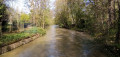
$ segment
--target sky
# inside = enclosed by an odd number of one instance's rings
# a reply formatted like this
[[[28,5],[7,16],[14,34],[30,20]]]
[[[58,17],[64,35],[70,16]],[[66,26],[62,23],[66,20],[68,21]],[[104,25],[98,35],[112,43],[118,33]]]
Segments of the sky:
[[[27,1],[29,0],[17,0],[12,2],[9,0],[6,2],[7,6],[8,4],[10,8],[11,7],[16,10],[20,12],[30,13],[30,9],[29,8],[26,4],[27,2],[29,6],[31,4]],[[54,8],[54,4],[55,0],[50,0],[50,9],[53,10],[54,10],[55,6]],[[11,3],[11,4],[10,5],[10,3]]]
[[[26,0],[18,0],[12,1],[8,0],[6,3],[7,5],[17,11],[21,12],[30,13],[30,11],[28,7],[27,7],[25,3],[28,1]]]
[[[54,2],[55,4],[55,0],[50,0],[50,7],[51,5],[50,9],[54,10],[55,9]]]

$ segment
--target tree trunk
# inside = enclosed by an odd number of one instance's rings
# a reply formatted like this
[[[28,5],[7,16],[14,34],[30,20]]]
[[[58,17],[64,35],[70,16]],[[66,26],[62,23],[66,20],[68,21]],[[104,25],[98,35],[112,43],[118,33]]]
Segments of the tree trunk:
[[[114,23],[113,20],[115,20],[115,0],[108,0],[108,11],[109,17],[108,22],[109,24],[108,23],[109,26]]]
[[[43,14],[43,28],[45,28],[45,19]]]
[[[118,0],[117,0],[118,6],[118,23],[117,21],[118,25],[117,23],[118,27],[117,25],[117,31],[115,43],[119,44],[120,42],[120,1]]]
[[[2,22],[0,22],[0,39],[2,36]]]

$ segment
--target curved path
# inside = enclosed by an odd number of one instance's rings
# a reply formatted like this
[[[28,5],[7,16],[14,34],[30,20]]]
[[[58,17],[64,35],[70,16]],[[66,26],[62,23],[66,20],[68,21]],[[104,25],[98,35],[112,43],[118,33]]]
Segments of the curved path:
[[[91,44],[85,44],[90,41],[91,41],[89,36],[81,32],[78,32],[70,30],[60,28],[56,28],[56,26],[54,25],[50,27],[46,35],[37,39],[34,41],[22,46],[11,51],[3,54],[1,55],[0,56],[1,57],[106,57],[103,54],[98,51],[97,51],[93,49]]]

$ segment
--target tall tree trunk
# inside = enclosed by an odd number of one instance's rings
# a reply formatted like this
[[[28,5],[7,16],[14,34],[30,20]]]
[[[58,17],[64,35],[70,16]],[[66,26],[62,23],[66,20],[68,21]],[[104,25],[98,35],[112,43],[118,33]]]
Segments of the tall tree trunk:
[[[43,28],[45,28],[45,19],[43,14]]]
[[[108,16],[109,14],[108,24],[109,26],[113,24],[115,22],[111,22],[115,19],[115,0],[108,0]]]
[[[17,15],[17,32],[19,32],[19,15]]]
[[[0,39],[2,36],[2,22],[0,22]]]
[[[118,45],[120,42],[120,1],[118,0],[117,0],[118,6],[118,23],[117,21],[118,25],[117,23],[118,27],[117,25],[117,30],[116,39],[115,41]]]
[[[114,22],[113,22],[115,19],[115,8],[114,10],[115,3],[114,5],[115,0],[108,0],[108,20],[107,33],[108,38],[110,35],[110,29],[113,25]]]

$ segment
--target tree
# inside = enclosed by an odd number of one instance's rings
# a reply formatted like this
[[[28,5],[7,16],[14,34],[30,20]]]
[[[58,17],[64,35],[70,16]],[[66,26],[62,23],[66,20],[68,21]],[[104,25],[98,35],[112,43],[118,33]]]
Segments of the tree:
[[[118,0],[117,0],[118,10],[118,15],[117,28],[116,38],[115,42],[118,44],[120,44],[120,1]]]
[[[6,25],[8,21],[6,20],[8,20],[8,16],[6,12],[6,8],[7,8],[5,4],[4,5],[3,0],[1,0],[0,3],[0,38],[2,34],[2,32],[6,29]]]
[[[29,14],[22,13],[21,16],[20,20],[24,22],[25,22],[29,21],[30,17],[29,18]]]
[[[49,1],[45,0],[32,0],[30,1],[31,3],[31,9],[32,7],[31,12],[31,17],[32,15],[31,19],[32,17],[31,21],[35,26],[39,26],[40,27],[45,28],[46,22],[46,21],[50,16],[49,12],[50,14]]]

